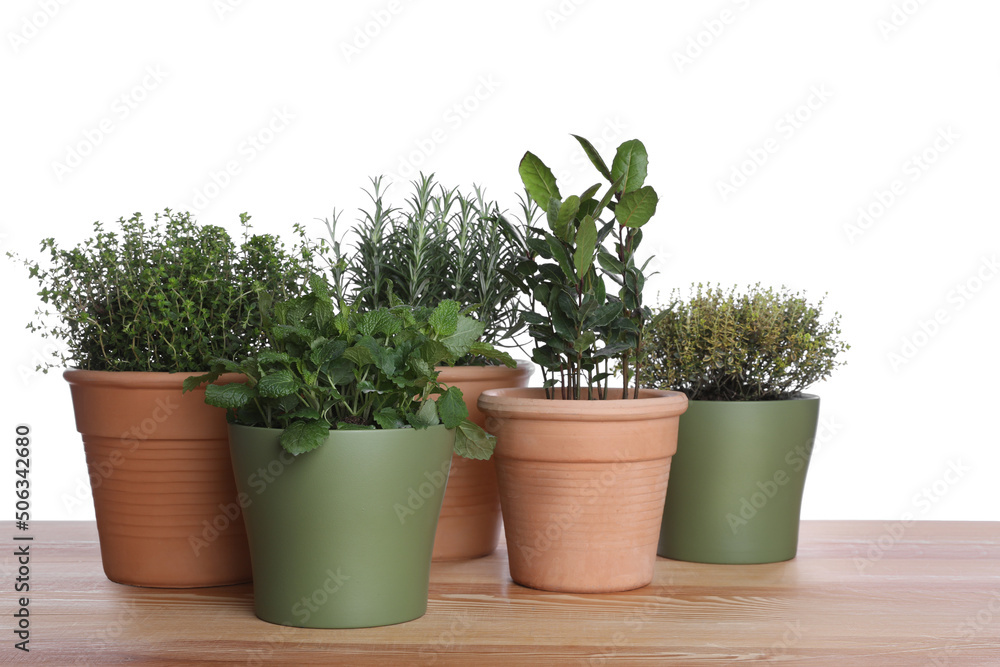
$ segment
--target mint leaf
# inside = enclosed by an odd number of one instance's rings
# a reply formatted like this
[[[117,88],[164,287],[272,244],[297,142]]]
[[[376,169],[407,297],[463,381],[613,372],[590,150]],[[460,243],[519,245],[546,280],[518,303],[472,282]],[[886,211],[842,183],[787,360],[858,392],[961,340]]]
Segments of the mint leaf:
[[[304,421],[296,421],[285,428],[280,437],[280,443],[283,448],[290,453],[297,455],[311,451],[323,444],[329,435],[330,424],[323,419]]]
[[[293,394],[297,389],[299,384],[291,370],[283,369],[268,374],[262,377],[257,386],[257,390],[262,397],[271,398],[277,398]]]
[[[231,384],[219,385],[211,384],[206,387],[205,402],[216,407],[231,409],[239,408],[245,405],[258,395],[255,389],[242,383],[229,383]]]
[[[438,409],[434,401],[428,400],[422,403],[416,414],[407,414],[407,420],[410,425],[418,429],[425,428],[439,424]]]
[[[218,379],[218,378],[221,373],[214,371],[203,375],[186,377],[183,382],[182,393],[194,390],[204,384],[213,382]]]
[[[358,324],[358,332],[365,336],[390,336],[399,332],[402,327],[402,322],[390,312],[381,308],[380,310],[368,311],[362,315]]]
[[[442,338],[440,342],[444,345],[452,356],[456,359],[466,355],[471,348],[472,344],[478,340],[482,335],[484,331],[484,325],[470,317],[465,316],[461,316],[458,320],[454,333]]]
[[[463,457],[478,460],[488,460],[494,452],[496,441],[495,436],[488,434],[481,427],[470,421],[466,420],[457,425],[454,452]]]
[[[384,429],[396,429],[405,427],[405,423],[396,409],[390,407],[380,409],[374,413],[373,418],[380,427]]]
[[[455,333],[458,325],[460,309],[460,304],[452,300],[445,300],[438,304],[429,318],[429,322],[435,334],[440,337],[449,336]]]
[[[443,424],[450,429],[456,428],[462,422],[468,419],[468,410],[464,400],[462,390],[454,386],[448,388],[437,400],[438,413]]]

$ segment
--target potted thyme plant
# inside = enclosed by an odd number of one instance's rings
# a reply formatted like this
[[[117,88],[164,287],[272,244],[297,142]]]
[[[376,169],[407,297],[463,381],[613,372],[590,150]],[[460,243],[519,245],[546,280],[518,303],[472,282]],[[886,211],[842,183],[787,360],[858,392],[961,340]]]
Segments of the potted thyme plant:
[[[419,618],[426,610],[433,539],[453,453],[482,460],[491,456],[495,440],[470,420],[460,389],[441,385],[435,367],[474,352],[491,356],[493,347],[478,341],[484,326],[461,312],[457,301],[444,300],[433,309],[403,305],[367,310],[341,302],[335,305],[324,278],[313,276],[309,295],[271,304],[266,292],[260,295],[269,348],[251,357],[219,360],[210,374],[186,382],[188,390],[230,371],[245,374],[246,384],[210,385],[204,394],[207,403],[229,410],[231,450],[237,486],[247,501],[245,517],[252,556],[256,613],[262,620],[299,627],[338,628],[386,625]],[[305,605],[318,591],[323,591],[323,604]]]
[[[256,313],[255,286],[278,295],[295,296],[323,250],[307,241],[300,227],[296,246],[289,251],[272,235],[252,235],[248,215],[241,215],[243,239],[237,244],[222,227],[198,225],[188,214],[165,210],[150,224],[137,213],[109,228],[95,222],[92,237],[67,250],[51,238],[42,241],[42,262],[21,259],[40,288],[41,305],[28,328],[63,344],[67,350],[38,370],[67,366],[64,376],[70,386],[78,430],[82,436],[92,488],[104,570],[111,581],[139,586],[190,587],[239,583],[250,580],[250,558],[229,456],[224,411],[205,405],[200,396],[180,393],[184,379],[207,371],[206,358],[251,353],[265,344]],[[242,382],[240,374],[224,374],[215,379],[219,385]]]
[[[522,328],[519,318],[520,292],[502,274],[515,268],[525,249],[520,227],[513,225],[480,186],[468,194],[457,188],[447,188],[430,175],[421,175],[400,207],[393,206],[386,195],[387,186],[382,177],[372,179],[371,204],[352,231],[354,250],[348,257],[336,232],[337,215],[327,222],[334,254],[331,278],[335,290],[368,310],[401,303],[416,307],[432,307],[445,300],[452,300],[471,310],[484,329],[482,340],[496,347],[510,347]],[[434,560],[468,559],[488,555],[496,549],[500,535],[501,517],[494,462],[455,456],[434,545]],[[482,426],[486,421],[476,404],[484,389],[526,385],[534,367],[526,361],[516,363],[507,354],[484,355],[475,351],[439,368],[439,382],[462,389],[472,421]],[[522,199],[522,211],[527,221],[533,218],[538,207],[529,199]]]
[[[755,286],[742,293],[698,284],[686,300],[677,292],[645,333],[639,379],[648,386],[681,390],[689,397],[689,409],[680,419],[678,452],[674,459],[659,542],[659,554],[672,559],[712,563],[765,563],[792,559],[797,553],[799,517],[806,476],[816,437],[820,397],[804,393],[809,386],[829,376],[841,363],[836,358],[849,347],[839,340],[839,315],[824,319],[821,302],[813,304],[801,294]]]
[[[535,389],[507,388],[484,391],[478,402],[487,417],[487,429],[497,437],[496,462],[511,574],[515,582],[535,588],[571,592],[609,592],[638,588],[651,582],[662,509],[672,455],[675,451],[678,418],[688,403],[681,393],[641,388],[635,381],[642,336],[651,312],[642,303],[645,267],[635,264],[643,227],[655,215],[657,192],[645,183],[648,157],[642,142],[630,139],[619,146],[610,168],[587,139],[576,137],[589,158],[609,184],[601,195],[601,183],[564,199],[552,173],[536,155],[526,152],[518,170],[530,196],[546,213],[546,225],[529,225],[525,253],[514,270],[505,274],[529,299],[521,316],[536,344],[532,359],[543,371],[544,385]],[[616,359],[624,373],[621,387],[609,386]]]

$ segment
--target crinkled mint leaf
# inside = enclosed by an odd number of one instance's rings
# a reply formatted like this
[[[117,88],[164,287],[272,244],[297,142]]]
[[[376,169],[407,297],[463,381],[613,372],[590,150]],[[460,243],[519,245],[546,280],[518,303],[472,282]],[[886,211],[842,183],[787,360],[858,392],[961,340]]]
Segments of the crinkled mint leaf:
[[[277,398],[293,394],[299,386],[299,382],[291,370],[284,369],[272,372],[262,377],[258,383],[257,388],[260,395],[267,398]]]
[[[464,400],[462,390],[454,386],[448,388],[437,400],[438,412],[442,423],[449,429],[456,428],[462,422],[468,419],[468,410]]]
[[[493,435],[486,433],[483,429],[473,422],[467,420],[460,423],[456,429],[455,453],[466,458],[478,460],[488,460],[492,455],[495,449],[496,439]]]
[[[245,405],[251,400],[257,396],[256,389],[245,384],[241,383],[231,383],[223,385],[210,384],[206,388],[205,402],[214,406],[229,409],[239,408]]]
[[[407,415],[407,422],[413,427],[418,429],[425,428],[439,424],[440,420],[438,414],[438,409],[435,401],[428,400],[423,402],[416,413]]]
[[[444,337],[449,336],[455,333],[459,322],[460,304],[452,300],[446,300],[439,303],[430,316],[429,322],[435,334],[439,337]]]
[[[379,409],[374,413],[373,418],[380,427],[384,429],[396,429],[405,427],[406,423],[401,417],[398,411],[390,407]]]
[[[441,343],[446,347],[451,355],[455,358],[460,358],[469,352],[473,343],[477,341],[483,334],[484,328],[483,324],[469,317],[460,317],[457,322],[456,329],[454,333],[441,339]]]
[[[323,444],[329,435],[330,424],[323,419],[314,420],[296,421],[285,428],[280,437],[280,444],[288,452],[296,456],[313,450]]]

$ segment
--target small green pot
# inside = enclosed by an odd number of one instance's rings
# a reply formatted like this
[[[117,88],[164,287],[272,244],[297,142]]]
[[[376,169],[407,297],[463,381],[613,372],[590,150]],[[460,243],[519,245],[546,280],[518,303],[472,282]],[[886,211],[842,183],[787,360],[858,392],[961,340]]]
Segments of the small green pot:
[[[455,432],[440,426],[419,430],[332,431],[325,445],[294,458],[279,446],[280,430],[230,425],[230,448],[250,546],[254,584],[255,612],[260,619],[277,624],[313,628],[346,628],[388,625],[416,619],[426,612],[433,541],[449,472]]]
[[[657,553],[666,558],[703,563],[742,564],[778,562],[796,557],[800,511],[805,481],[818,423],[819,397],[805,395],[792,400],[735,402],[692,400],[680,419],[677,451],[673,459]]]

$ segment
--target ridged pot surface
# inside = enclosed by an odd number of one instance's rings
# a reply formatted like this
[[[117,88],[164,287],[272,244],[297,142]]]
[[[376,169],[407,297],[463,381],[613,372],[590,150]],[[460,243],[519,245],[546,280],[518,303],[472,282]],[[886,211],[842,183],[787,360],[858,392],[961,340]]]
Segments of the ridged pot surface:
[[[255,610],[259,618],[276,624],[314,628],[348,628],[387,625],[416,619],[426,612],[433,538],[449,471],[455,433],[440,426],[419,430],[332,431],[326,442],[315,450],[294,457],[279,447],[280,430],[230,425],[230,442],[239,491],[248,497],[245,515],[253,563]]]
[[[484,391],[479,403],[487,418],[487,429],[499,438],[495,455],[511,575],[515,582],[529,587],[560,592],[593,593],[631,590],[651,583],[672,454],[676,451],[678,416],[686,409],[687,399],[678,393],[643,389],[638,400],[621,400],[619,391],[610,391],[611,399],[600,401],[547,400],[542,389],[504,389]]]
[[[667,494],[658,552],[666,558],[705,563],[745,564],[777,562],[796,557],[800,512],[807,471],[816,435],[820,398],[810,395],[790,400],[739,402],[694,400],[680,420],[678,454],[674,457],[672,482]]]
[[[230,459],[225,411],[204,404],[204,388],[182,394],[183,374],[67,370],[63,375],[70,385],[78,431],[82,435],[94,501],[104,570],[110,581],[137,586],[179,588],[226,585],[250,581],[251,573],[248,545]],[[221,377],[218,383],[245,381],[242,375],[232,374]]]
[[[433,559],[437,561],[478,558],[493,553],[498,545],[501,527],[501,513],[495,466],[492,459],[486,461],[472,460],[454,455],[434,544]],[[534,365],[521,361],[514,369],[503,366],[480,366],[440,367],[439,381],[446,385],[461,388],[472,421],[484,427],[486,418],[478,408],[478,399],[481,393],[488,389],[526,386]]]

